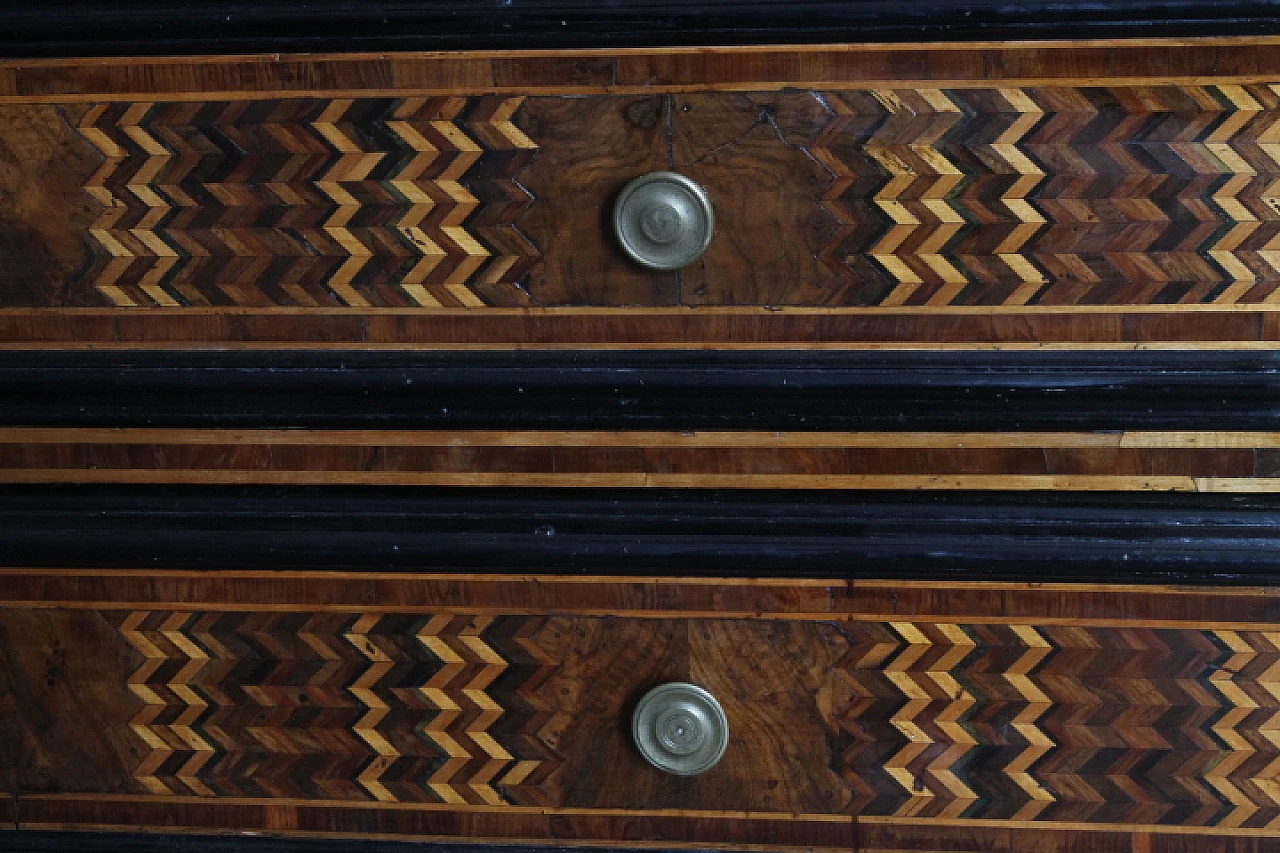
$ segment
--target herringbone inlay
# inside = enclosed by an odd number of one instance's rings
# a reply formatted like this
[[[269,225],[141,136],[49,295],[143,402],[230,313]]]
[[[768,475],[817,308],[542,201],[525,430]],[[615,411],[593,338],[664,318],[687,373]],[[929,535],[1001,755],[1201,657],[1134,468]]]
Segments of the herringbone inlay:
[[[847,807],[860,814],[933,819],[970,819],[1280,829],[1280,634],[1273,631],[1150,627],[854,621],[842,623],[835,660],[818,695],[794,699],[822,716],[830,754],[799,756],[797,761],[828,763],[851,793]],[[119,631],[145,659],[129,679],[129,688],[143,703],[130,725],[147,749],[132,774],[152,794],[551,806],[568,782],[557,745],[588,711],[576,680],[588,649],[567,646],[564,636],[623,649],[637,623],[514,616],[397,615],[299,612],[255,614],[156,610],[120,614]],[[632,682],[620,671],[598,689],[603,698]],[[729,704],[731,717],[756,713],[752,706]],[[622,721],[626,707],[602,713]]]
[[[1280,634],[1268,631],[1208,630],[897,622],[854,626],[853,646],[833,675],[833,721],[845,738],[835,766],[860,793],[862,813],[910,817],[1056,821],[1114,824],[1280,828]]]
[[[500,743],[490,731],[505,713],[518,723],[540,720],[536,712],[526,714],[519,692],[527,682],[538,683],[541,665],[522,652],[519,636],[541,620],[440,615],[252,614],[135,611],[123,618],[118,630],[146,660],[129,680],[129,689],[145,703],[130,728],[151,750],[133,772],[141,785],[157,794],[496,804],[504,802],[500,787],[517,786],[548,771],[540,765],[554,755],[516,732]],[[503,675],[515,676],[511,690],[494,690]],[[516,652],[503,656],[504,643],[512,644]]]
[[[937,90],[913,89],[836,92],[821,96],[833,116],[810,150],[837,178],[822,197],[825,207],[844,224],[821,252],[828,270],[857,283],[857,302],[868,305],[953,305],[1255,303],[1275,301],[1280,285],[1280,85],[1086,88],[1066,87]]]
[[[90,232],[101,251],[92,278],[98,292],[118,306],[394,306],[471,307],[527,304],[517,283],[538,253],[513,224],[531,198],[514,180],[537,146],[510,122],[520,98],[480,97],[97,105],[85,112],[78,130],[105,158],[85,187],[104,208]]]
[[[1280,294],[1280,84],[1258,85],[857,90],[816,94],[826,121],[812,128],[807,151],[831,172],[831,182],[812,199],[841,223],[818,250],[826,274],[843,282],[846,305],[1137,305],[1171,303],[1266,303]],[[539,252],[514,224],[534,199],[516,180],[538,147],[513,121],[523,99],[486,96],[469,98],[316,100],[96,105],[85,110],[77,129],[105,159],[85,187],[104,208],[91,233],[100,257],[90,276],[98,292],[118,306],[530,306],[534,301],[521,285]],[[610,186],[629,174],[591,176]]]

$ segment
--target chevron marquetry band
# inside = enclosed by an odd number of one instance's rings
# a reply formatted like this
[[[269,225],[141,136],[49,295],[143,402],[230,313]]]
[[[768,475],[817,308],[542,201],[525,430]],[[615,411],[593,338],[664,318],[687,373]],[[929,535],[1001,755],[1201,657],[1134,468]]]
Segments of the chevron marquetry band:
[[[822,633],[834,661],[813,697],[794,697],[826,721],[829,757],[806,755],[804,761],[826,761],[850,791],[844,810],[901,817],[1280,829],[1280,631],[1255,630],[962,623],[911,620],[845,623],[840,634]],[[534,806],[550,802],[540,784],[558,771],[557,734],[574,723],[565,681],[581,665],[559,639],[564,633],[597,637],[608,623],[521,616],[137,611],[123,615],[118,630],[143,659],[128,688],[144,703],[129,727],[147,747],[133,774],[151,794]],[[750,713],[750,707],[730,704],[731,714]]]
[[[1280,281],[1280,85],[898,90],[834,93],[823,98],[834,115],[812,150],[836,177],[823,202],[845,225],[823,252],[829,268],[863,283],[859,302],[876,305],[1237,303],[1274,301]]]
[[[510,121],[520,98],[418,98],[99,105],[85,111],[78,130],[105,158],[85,187],[104,208],[90,232],[105,254],[94,274],[94,287],[114,305],[189,306],[243,305],[475,307],[526,303],[515,285],[536,257],[536,249],[511,225],[530,198],[514,180],[536,146]]]
[[[522,619],[496,626],[492,618],[323,614],[255,615],[140,611],[127,614],[118,630],[146,660],[129,680],[129,687],[145,704],[130,726],[151,750],[134,771],[142,786],[151,793],[422,802],[501,804],[505,786],[519,787],[555,755],[536,745],[530,757],[517,758],[492,736],[494,723],[515,711],[524,681],[538,682],[538,667],[523,669],[519,633],[540,620]],[[518,677],[515,691],[502,694],[505,708],[487,692],[511,668]],[[519,753],[530,739],[517,735],[507,740]],[[496,640],[512,645],[506,656],[489,643]]]
[[[1280,274],[1280,85],[1247,85],[1082,88],[896,89],[816,93],[824,123],[811,128],[807,149],[832,175],[829,185],[814,200],[835,222],[819,256],[847,306],[1236,304],[1275,301]],[[102,104],[85,110],[78,130],[105,159],[85,187],[104,208],[90,232],[102,251],[93,286],[116,306],[417,306],[425,308],[534,305],[520,283],[540,253],[513,223],[534,199],[516,180],[539,146],[516,123],[521,97]]]

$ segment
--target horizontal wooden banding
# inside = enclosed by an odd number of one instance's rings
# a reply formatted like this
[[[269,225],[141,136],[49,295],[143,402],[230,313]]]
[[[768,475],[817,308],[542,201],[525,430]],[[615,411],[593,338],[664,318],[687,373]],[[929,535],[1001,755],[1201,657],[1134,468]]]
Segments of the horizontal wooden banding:
[[[9,60],[0,63],[0,103],[102,100],[195,100],[297,96],[347,97],[434,95],[438,94],[678,92],[694,88],[732,90],[782,88],[951,87],[1056,83],[1084,85],[1100,80],[1115,84],[1245,82],[1280,80],[1280,65],[1273,37],[1025,43],[846,45],[761,50],[757,48],[582,50],[570,52],[434,53],[393,55],[235,56],[187,59]]]
[[[843,449],[1102,449],[1280,449],[1280,432],[1194,432],[1190,431],[1042,432],[710,432],[705,431],[649,432],[617,431],[347,430],[80,428],[0,427],[0,445],[120,445],[161,445],[184,446],[231,445],[352,447],[517,448],[602,448]]]
[[[225,571],[217,573],[186,571],[0,568],[0,607],[198,610],[204,608],[238,612],[308,610],[350,612],[355,601],[361,611],[395,613],[429,608],[495,614],[555,613],[641,617],[675,615],[720,618],[784,618],[821,621],[838,617],[863,620],[920,619],[1000,624],[1096,625],[1117,624],[1154,628],[1182,626],[1248,630],[1273,624],[1280,614],[1274,588],[1181,587],[1115,584],[873,580],[831,581],[715,578],[670,580],[662,578],[531,576],[507,577],[477,574],[430,575],[405,572],[390,573]]]
[[[276,805],[270,802],[250,804],[100,800],[93,797],[48,799],[36,796],[21,801],[21,826],[35,829],[86,828],[121,831],[143,826],[178,828],[188,832],[217,831],[227,827],[301,837],[339,837],[393,840],[442,841],[463,838],[473,841],[552,843],[604,842],[623,834],[630,846],[710,846],[714,848],[753,850],[849,850],[853,836],[852,818],[840,822],[791,820],[784,816],[764,821],[744,821],[738,816],[693,815],[647,817],[641,814],[525,814],[491,811],[470,812],[426,811],[382,808],[373,804],[360,808],[334,808],[328,804]]]
[[[951,825],[913,825],[907,821],[880,822],[868,819],[859,822],[858,838],[870,845],[862,848],[867,853],[919,853],[922,843],[946,844],[962,833],[971,845],[1011,843],[1019,848],[1032,844],[1051,844],[1057,853],[1128,853],[1149,848],[1154,853],[1183,853],[1189,843],[1205,853],[1264,853],[1267,833],[1219,828],[1194,833],[1184,828],[1105,829],[1083,825],[1051,826],[1009,826],[1007,821],[990,827],[975,821],[957,822]],[[46,853],[116,851],[126,845],[135,853],[189,853],[251,853],[269,847],[271,853],[310,851],[317,853],[407,853],[403,843],[355,838],[331,842],[318,838],[263,839],[218,835],[132,834],[27,830],[22,842],[37,845]],[[484,846],[450,842],[449,849],[458,853],[485,853]],[[612,849],[624,850],[630,848],[610,843]],[[538,853],[536,848],[516,853]],[[639,845],[638,849],[656,849]]]
[[[713,446],[663,446],[651,440],[630,446],[625,435],[612,434],[616,443],[554,441],[543,447],[531,441],[470,443],[427,438],[382,445],[371,435],[360,444],[324,445],[322,437],[289,444],[285,435],[263,444],[245,438],[222,444],[206,433],[194,442],[166,441],[163,434],[121,442],[99,434],[81,442],[71,435],[60,440],[0,441],[0,482],[316,483],[341,482],[370,484],[742,488],[932,489],[1084,489],[1089,490],[1280,491],[1280,478],[1273,475],[1280,461],[1273,450],[1240,446],[1239,438],[1203,435],[1204,447],[1082,447],[1051,440],[1036,446],[1025,434],[1012,446],[966,447],[962,440],[943,447],[914,447],[891,436],[878,446],[870,442],[806,447],[793,440],[771,447],[759,441],[738,448],[723,438]]]
[[[642,310],[580,313],[569,311],[484,312],[460,315],[425,312],[380,314],[238,311],[11,310],[0,313],[0,348],[78,349],[219,348],[287,349],[301,345],[337,349],[463,350],[510,347],[520,349],[685,349],[694,341],[703,349],[914,349],[1091,348],[1130,350],[1149,348],[1201,349],[1280,348],[1280,314],[1251,307],[1227,311],[1088,309],[1065,312],[959,310],[909,313],[856,310],[844,312],[772,312],[762,309],[726,314],[685,309],[658,313]]]

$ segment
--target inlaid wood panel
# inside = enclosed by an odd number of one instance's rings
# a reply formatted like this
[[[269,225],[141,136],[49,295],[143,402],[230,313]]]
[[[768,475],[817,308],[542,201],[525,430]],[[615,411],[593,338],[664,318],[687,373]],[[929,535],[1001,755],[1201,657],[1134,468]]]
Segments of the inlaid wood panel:
[[[424,837],[462,836],[845,848],[872,849],[910,849],[909,838],[976,838],[989,831],[1075,830],[1100,841],[1109,836],[1268,839],[1280,820],[1275,778],[1280,759],[1270,723],[1280,710],[1273,675],[1280,665],[1279,603],[1273,590],[1063,585],[620,579],[593,578],[10,570],[0,573],[0,620],[16,654],[9,674],[18,702],[4,708],[5,752],[14,760],[22,826],[235,828]],[[701,777],[681,779],[653,772],[630,745],[626,721],[635,700],[652,685],[677,678],[703,684],[724,702],[733,735],[723,764]],[[1046,842],[1045,850],[1090,850]],[[57,665],[58,649],[77,663]]]
[[[891,89],[824,93],[545,100],[519,115],[520,98],[225,102],[87,106],[75,124],[104,160],[83,187],[105,210],[89,230],[101,262],[87,274],[93,289],[118,306],[387,306],[782,305],[825,306],[1266,303],[1280,279],[1273,243],[1280,233],[1270,188],[1279,179],[1280,97],[1271,85],[1128,88]],[[629,177],[663,167],[685,170],[718,200],[720,237],[711,253],[682,276],[651,275],[628,266],[607,237],[610,198]],[[547,208],[528,223],[531,243],[512,225],[527,206]],[[551,266],[521,288],[540,254],[534,244],[546,244]],[[535,150],[551,149],[529,174],[532,194],[518,182]]]
[[[0,92],[0,137],[11,161],[49,164],[43,171],[9,166],[0,176],[0,193],[14,202],[5,230],[32,247],[0,283],[0,346],[50,346],[667,347],[1170,346],[1275,347],[1280,233],[1275,187],[1280,178],[1280,70],[1270,73],[1271,42],[1245,39],[1178,43],[920,48],[633,52],[493,57],[318,57],[230,67],[223,60],[157,60],[130,79],[114,61],[7,63],[1,69],[15,83]],[[718,235],[701,261],[678,273],[646,272],[624,259],[609,234],[610,202],[626,180],[659,168],[682,171],[706,186],[717,207]],[[221,73],[226,83],[196,98],[193,81]],[[598,65],[612,83],[590,82]]]

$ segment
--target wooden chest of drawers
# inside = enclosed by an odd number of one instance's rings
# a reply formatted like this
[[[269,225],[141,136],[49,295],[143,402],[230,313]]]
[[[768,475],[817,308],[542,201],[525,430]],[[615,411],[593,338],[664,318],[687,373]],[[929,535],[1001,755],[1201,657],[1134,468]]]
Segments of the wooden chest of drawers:
[[[1274,400],[1280,293],[1280,40],[1238,36],[1197,40],[12,60],[0,62],[0,780],[1,845],[78,843],[40,831],[248,833],[316,838],[745,849],[1262,853],[1280,845],[1280,600],[1273,583],[1278,471]],[[653,172],[678,172],[706,191],[716,224],[705,254],[677,271],[644,269],[619,248],[612,217],[620,189]],[[700,776],[671,776],[648,764],[632,742],[631,715],[646,690],[670,681],[703,686],[723,707],[731,734],[722,760]]]

